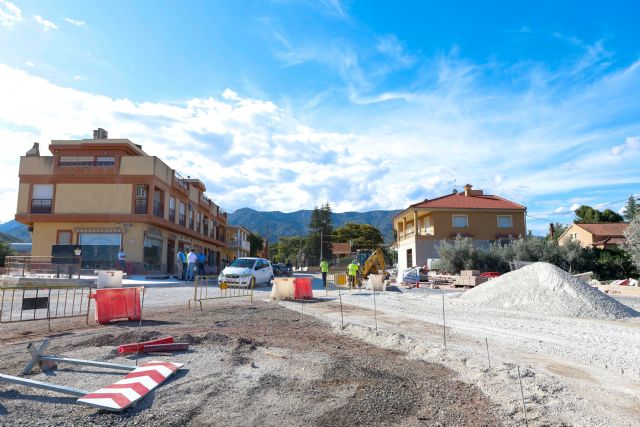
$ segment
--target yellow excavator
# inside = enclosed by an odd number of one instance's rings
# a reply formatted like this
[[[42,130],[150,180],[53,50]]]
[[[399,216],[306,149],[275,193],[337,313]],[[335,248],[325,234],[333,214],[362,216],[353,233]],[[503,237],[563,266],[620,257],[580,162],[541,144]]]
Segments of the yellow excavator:
[[[367,279],[370,274],[381,274],[386,275],[385,270],[386,266],[382,250],[380,248],[376,248],[372,254],[366,259],[361,270],[362,278]]]

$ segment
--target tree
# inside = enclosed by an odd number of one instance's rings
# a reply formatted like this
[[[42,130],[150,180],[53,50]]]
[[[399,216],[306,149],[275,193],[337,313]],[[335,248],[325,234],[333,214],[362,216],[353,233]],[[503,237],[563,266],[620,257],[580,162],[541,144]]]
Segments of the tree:
[[[302,249],[305,242],[305,237],[293,236],[295,237],[282,237],[271,247],[272,259],[275,262],[290,263],[299,266],[302,255]]]
[[[621,222],[623,221],[623,217],[617,213],[609,209],[602,212],[587,205],[583,205],[575,210],[576,218],[574,219],[574,223],[606,223]]]
[[[309,224],[309,233],[306,240],[305,251],[309,265],[318,265],[321,257],[328,260],[333,259],[331,237],[333,232],[332,217],[332,211],[328,202],[320,207],[314,207]]]
[[[8,256],[14,255],[14,251],[12,250],[9,242],[4,241],[0,241],[0,267],[4,267],[5,265],[5,258]]]
[[[374,249],[380,246],[384,243],[384,239],[379,229],[369,224],[348,223],[336,229],[333,234],[332,238],[334,242],[351,243],[353,250],[366,249]]]
[[[626,239],[623,244],[623,248],[629,255],[634,265],[640,270],[640,217],[635,217],[630,223],[628,227],[624,232]]]
[[[636,218],[636,216],[638,213],[638,206],[636,198],[632,195],[628,198],[627,204],[625,205],[624,212],[623,216],[625,220],[630,222],[631,221]]]
[[[248,238],[248,239],[250,246],[250,256],[256,257],[263,248],[264,246],[264,240],[260,235],[252,233],[249,233]]]

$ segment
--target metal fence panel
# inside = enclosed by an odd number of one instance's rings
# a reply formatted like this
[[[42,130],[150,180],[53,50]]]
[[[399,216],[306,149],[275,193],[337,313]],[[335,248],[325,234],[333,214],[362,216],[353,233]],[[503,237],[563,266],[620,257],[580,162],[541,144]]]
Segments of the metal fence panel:
[[[87,325],[90,308],[90,301],[91,287],[82,285],[67,286],[19,286],[4,288],[0,288],[0,324],[7,323],[42,320],[47,320],[50,331],[52,319],[79,317],[85,317]]]
[[[218,282],[218,276],[210,275],[196,276],[194,283],[194,297],[187,302],[190,309],[191,307],[191,302],[199,304],[202,311],[202,301],[207,300],[245,297],[249,297],[250,301],[253,302],[253,293],[255,282],[251,274],[247,274],[228,279],[223,282]]]

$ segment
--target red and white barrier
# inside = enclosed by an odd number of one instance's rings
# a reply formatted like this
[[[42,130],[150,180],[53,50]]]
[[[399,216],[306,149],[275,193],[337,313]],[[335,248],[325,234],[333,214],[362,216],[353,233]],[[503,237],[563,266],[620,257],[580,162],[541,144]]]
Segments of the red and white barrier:
[[[78,399],[76,402],[100,409],[117,412],[125,409],[138,401],[148,394],[149,392],[157,387],[184,365],[179,363],[152,361],[140,366],[127,375],[122,379],[111,385],[88,394]]]

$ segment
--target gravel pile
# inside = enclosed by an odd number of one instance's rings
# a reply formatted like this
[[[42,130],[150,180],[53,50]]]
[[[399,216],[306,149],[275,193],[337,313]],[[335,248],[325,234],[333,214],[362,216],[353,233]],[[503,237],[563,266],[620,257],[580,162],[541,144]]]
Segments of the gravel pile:
[[[638,312],[622,304],[593,287],[552,264],[539,262],[508,273],[479,286],[465,293],[460,299],[471,303],[482,308],[521,311],[544,315],[580,318],[617,319],[640,316]]]

